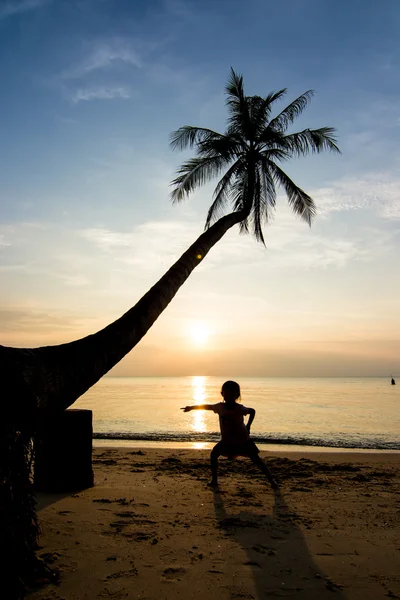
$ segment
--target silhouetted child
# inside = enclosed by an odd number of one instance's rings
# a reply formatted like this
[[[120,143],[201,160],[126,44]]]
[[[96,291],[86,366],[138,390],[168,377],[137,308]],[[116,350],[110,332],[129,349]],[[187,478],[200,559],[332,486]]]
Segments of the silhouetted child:
[[[185,412],[193,410],[210,410],[219,415],[220,428],[221,432],[221,439],[214,447],[210,455],[212,478],[208,485],[215,487],[218,485],[218,458],[222,455],[232,459],[238,456],[246,456],[250,458],[254,464],[258,466],[268,479],[271,485],[274,489],[278,487],[277,483],[269,469],[259,455],[259,450],[253,440],[250,439],[250,428],[255,416],[255,409],[246,407],[236,402],[240,396],[240,387],[238,383],[234,381],[226,381],[223,385],[221,391],[224,401],[216,404],[208,404],[187,406],[181,409]],[[250,415],[247,424],[244,423],[244,415]]]

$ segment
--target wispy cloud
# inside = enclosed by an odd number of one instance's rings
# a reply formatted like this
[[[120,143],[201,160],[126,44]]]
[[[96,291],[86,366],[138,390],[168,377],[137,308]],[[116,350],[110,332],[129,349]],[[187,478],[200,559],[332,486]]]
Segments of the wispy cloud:
[[[111,99],[118,98],[123,99],[127,99],[131,97],[130,91],[124,87],[112,87],[101,86],[94,88],[81,88],[72,93],[71,100],[74,104],[84,101]]]
[[[37,329],[45,327],[50,328],[56,327],[59,328],[70,328],[75,325],[76,317],[75,318],[70,315],[63,314],[59,310],[58,314],[53,310],[51,315],[49,309],[42,312],[24,307],[8,307],[0,306],[0,327],[1,331],[13,330],[20,328],[27,330]]]
[[[363,177],[355,178],[348,178],[337,182],[332,187],[320,189],[311,194],[318,199],[318,213],[321,215],[326,215],[333,212],[362,210],[370,209],[376,212],[383,218],[391,220],[400,220],[400,183],[399,179],[394,178],[392,173],[372,173]]]
[[[129,266],[135,265],[148,272],[156,272],[163,268],[170,266],[179,257],[201,232],[197,224],[174,221],[159,222],[151,221],[140,225],[130,232],[113,231],[105,228],[93,228],[82,230],[80,235],[106,253],[112,255],[113,260]]]
[[[64,70],[61,74],[61,78],[65,80],[78,79],[94,71],[108,68],[114,64],[120,62],[140,68],[142,64],[139,55],[133,48],[130,42],[122,38],[115,38],[108,42],[102,42],[94,44],[85,58],[80,62]]]
[[[76,312],[72,309],[62,310],[49,307],[45,303],[37,307],[32,306],[28,303],[19,305],[0,305],[0,333],[3,345],[30,347],[67,342],[97,330],[103,325],[90,316]]]
[[[350,238],[332,233],[327,235],[320,235],[306,229],[303,225],[297,227],[293,218],[282,223],[272,225],[265,229],[267,248],[256,243],[253,237],[247,236],[239,236],[237,231],[229,232],[207,259],[206,269],[221,268],[222,264],[229,268],[258,269],[262,272],[279,271],[283,269],[295,269],[299,271],[319,270],[328,268],[341,269],[345,267],[352,261],[368,261],[376,248],[376,243],[367,247],[361,234]]]
[[[23,0],[19,2],[7,2],[0,7],[0,20],[17,14],[21,14],[25,12],[41,8],[47,4],[49,4],[53,0]]]
[[[267,231],[267,250],[250,236],[239,236],[237,228],[227,233],[223,240],[213,249],[201,268],[208,272],[220,269],[223,264],[227,268],[249,268],[272,269],[293,268],[306,270],[315,269],[319,270],[331,267],[339,269],[344,267],[353,260],[369,261],[372,254],[376,256],[379,237],[376,244],[366,246],[362,235],[349,237],[334,235],[321,235],[309,233],[301,224],[297,226],[292,217],[290,221],[271,226]],[[139,267],[144,271],[153,273],[171,265],[196,238],[201,232],[195,224],[180,222],[149,222],[141,225],[131,232],[112,231],[107,229],[86,229],[80,232],[81,236],[112,257],[115,264]],[[389,252],[390,240],[386,236],[384,246]]]

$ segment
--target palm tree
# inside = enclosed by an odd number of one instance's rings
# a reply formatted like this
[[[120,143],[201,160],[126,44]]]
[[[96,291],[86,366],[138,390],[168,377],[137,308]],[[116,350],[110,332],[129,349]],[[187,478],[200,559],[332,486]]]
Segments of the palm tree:
[[[182,127],[172,134],[171,146],[176,150],[196,146],[198,156],[189,160],[182,165],[173,184],[175,188],[171,195],[173,201],[180,202],[196,188],[225,171],[215,190],[213,202],[207,215],[206,230],[221,215],[227,203],[231,201],[241,232],[252,232],[258,241],[264,242],[262,224],[268,222],[270,213],[276,206],[276,186],[282,187],[294,212],[310,225],[316,212],[313,200],[289,178],[279,164],[291,158],[325,150],[340,152],[333,135],[335,130],[329,126],[314,130],[307,129],[296,133],[287,133],[288,126],[305,110],[314,92],[310,89],[293,101],[275,117],[271,118],[272,105],[286,95],[286,88],[265,97],[244,95],[243,78],[231,70],[231,77],[226,89],[229,115],[226,132],[221,134],[206,128],[187,126]]]
[[[277,185],[283,187],[293,211],[310,224],[315,213],[314,201],[288,177],[279,165],[290,158],[325,150],[338,152],[333,128],[307,129],[297,133],[287,133],[288,127],[307,106],[313,94],[308,91],[292,102],[275,117],[271,118],[272,105],[286,94],[286,89],[265,96],[244,96],[243,79],[232,70],[226,90],[229,117],[226,131],[223,135],[204,128],[184,126],[172,134],[171,144],[173,148],[197,147],[197,156],[182,165],[173,184],[172,201],[181,201],[197,187],[225,171],[215,190],[213,201],[207,216],[205,231],[151,289],[125,314],[99,332],[69,343],[32,349],[0,346],[0,371],[3,393],[7,390],[8,401],[3,403],[3,417],[0,429],[0,498],[8,498],[0,525],[0,540],[12,540],[13,547],[1,548],[13,564],[13,556],[22,567],[17,577],[24,579],[23,567],[32,563],[35,536],[37,531],[33,502],[27,497],[25,504],[28,508],[24,527],[25,535],[13,536],[14,525],[21,529],[10,503],[16,503],[15,495],[8,493],[6,488],[12,486],[22,498],[24,492],[19,482],[19,473],[10,467],[10,440],[20,439],[19,432],[23,433],[23,443],[14,446],[21,459],[15,463],[27,462],[28,441],[37,422],[44,414],[61,412],[71,405],[127,354],[142,338],[160,315],[195,268],[229,229],[238,223],[241,231],[253,233],[258,241],[264,243],[262,228],[275,206]],[[228,201],[232,203],[233,211],[221,217]]]
[[[19,402],[24,415],[28,409],[49,412],[64,410],[72,404],[125,356],[142,338],[167,306],[194,269],[232,226],[238,223],[242,232],[252,232],[259,241],[264,242],[262,227],[275,207],[277,185],[282,186],[294,211],[310,225],[315,214],[314,202],[282,169],[280,164],[290,158],[327,150],[338,152],[333,128],[308,129],[295,133],[287,133],[288,127],[307,106],[312,96],[312,91],[306,92],[293,101],[275,117],[271,118],[272,105],[286,94],[286,89],[265,96],[244,96],[243,79],[232,70],[226,90],[229,116],[227,130],[224,135],[199,127],[184,126],[171,135],[171,148],[196,147],[198,156],[183,163],[173,183],[172,202],[181,201],[197,187],[226,170],[215,190],[213,202],[207,216],[205,231],[151,289],[125,314],[99,332],[69,343],[32,349],[25,349],[0,346],[0,373],[4,388],[12,389],[17,378],[23,383],[27,393]],[[222,211],[228,201],[233,203],[233,211],[221,217]],[[12,413],[20,414],[18,403]]]

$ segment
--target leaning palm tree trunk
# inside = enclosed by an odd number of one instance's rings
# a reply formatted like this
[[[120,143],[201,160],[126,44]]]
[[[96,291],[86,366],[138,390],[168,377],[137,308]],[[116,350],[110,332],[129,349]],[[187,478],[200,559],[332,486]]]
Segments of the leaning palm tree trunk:
[[[11,391],[3,410],[5,417],[0,428],[0,568],[5,567],[3,581],[8,587],[10,600],[23,598],[25,586],[33,579],[38,570],[51,577],[51,573],[36,558],[38,530],[28,455],[32,435],[44,416],[61,412],[73,403],[115,365],[139,342],[170,302],[194,269],[228,230],[247,216],[242,212],[234,212],[222,218],[198,238],[194,243],[152,288],[123,316],[97,333],[70,343],[33,349],[23,349],[0,346],[0,365],[3,388]]]
[[[180,258],[150,290],[127,312],[113,323],[96,333],[69,343],[32,349],[23,349],[0,346],[0,360],[3,385],[12,390],[17,378],[29,393],[29,398],[14,398],[13,411],[18,412],[18,403],[25,412],[27,400],[36,404],[31,410],[38,409],[39,413],[50,413],[62,411],[72,404],[125,356],[144,336],[170,302],[194,269],[203,259],[211,249],[232,226],[241,222],[247,216],[243,211],[237,211],[224,216],[198,238]]]

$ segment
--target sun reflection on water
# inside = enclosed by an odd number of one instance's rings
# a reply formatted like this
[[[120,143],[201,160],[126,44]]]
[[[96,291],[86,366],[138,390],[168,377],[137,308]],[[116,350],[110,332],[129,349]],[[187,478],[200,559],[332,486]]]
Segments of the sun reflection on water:
[[[202,376],[194,376],[192,379],[192,397],[194,401],[194,404],[204,404],[206,400],[205,383],[206,385],[206,377]],[[191,412],[192,420],[191,424],[193,431],[198,432],[203,432],[207,431],[207,428],[205,420],[205,415],[204,411],[196,410]]]
[[[210,446],[209,445],[207,442],[196,442],[192,443],[192,449],[197,449],[201,450],[206,449]]]

